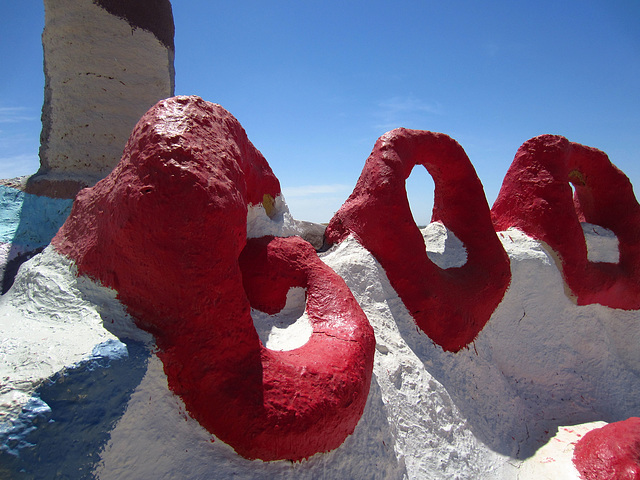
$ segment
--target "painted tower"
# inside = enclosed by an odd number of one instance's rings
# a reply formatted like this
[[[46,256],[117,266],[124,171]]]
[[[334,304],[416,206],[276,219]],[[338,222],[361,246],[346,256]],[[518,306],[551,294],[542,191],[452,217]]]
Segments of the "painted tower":
[[[73,198],[81,188],[92,185],[108,174],[119,161],[131,131],[141,116],[159,100],[174,95],[174,24],[170,0],[45,0],[45,26],[43,34],[45,93],[43,108],[39,171],[29,179],[27,188],[29,192],[55,197]]]

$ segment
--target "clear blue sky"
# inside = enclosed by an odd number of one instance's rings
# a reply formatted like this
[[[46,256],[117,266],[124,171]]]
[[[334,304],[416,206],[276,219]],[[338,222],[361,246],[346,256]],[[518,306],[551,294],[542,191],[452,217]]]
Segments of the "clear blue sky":
[[[288,1],[248,1],[174,0],[173,7],[176,30],[176,94],[195,94],[224,106],[240,120],[254,145],[263,152],[280,181],[287,201],[295,218],[327,222],[351,191],[377,137],[397,126],[448,133],[465,148],[483,183],[490,204],[495,199],[505,173],[520,143],[538,134],[553,133],[604,150],[640,190],[640,4],[637,0],[503,1]],[[41,1],[26,0],[22,2],[3,2],[0,13],[0,179],[36,172],[43,85],[41,33],[45,20]],[[430,212],[433,183],[424,171],[415,169],[407,185],[417,221],[424,224]]]

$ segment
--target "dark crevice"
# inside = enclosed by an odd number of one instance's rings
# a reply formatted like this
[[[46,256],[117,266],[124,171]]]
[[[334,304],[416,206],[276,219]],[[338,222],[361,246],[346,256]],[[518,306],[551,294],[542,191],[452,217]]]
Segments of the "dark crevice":
[[[18,255],[9,261],[7,263],[2,274],[2,280],[1,285],[2,289],[1,293],[4,295],[12,286],[20,266],[37,254],[43,251],[44,247],[41,247],[34,250],[24,253]]]

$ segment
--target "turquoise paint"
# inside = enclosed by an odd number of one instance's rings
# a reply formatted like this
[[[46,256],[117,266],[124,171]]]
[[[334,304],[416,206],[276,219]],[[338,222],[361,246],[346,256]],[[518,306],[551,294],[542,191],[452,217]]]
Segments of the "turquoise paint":
[[[26,250],[30,250],[47,245],[67,218],[70,212],[73,200],[69,199],[56,199],[24,193],[17,189],[0,185],[0,242],[22,247]]]

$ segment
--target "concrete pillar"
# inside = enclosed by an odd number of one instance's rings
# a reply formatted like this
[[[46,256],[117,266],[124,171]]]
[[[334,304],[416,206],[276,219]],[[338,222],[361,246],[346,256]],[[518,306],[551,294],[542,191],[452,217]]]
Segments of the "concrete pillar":
[[[43,34],[45,85],[40,153],[40,170],[28,180],[27,191],[54,197],[72,198],[81,188],[92,185],[107,175],[120,160],[127,140],[133,128],[142,115],[159,100],[174,95],[174,25],[170,0],[44,0],[45,12],[45,26]]]

